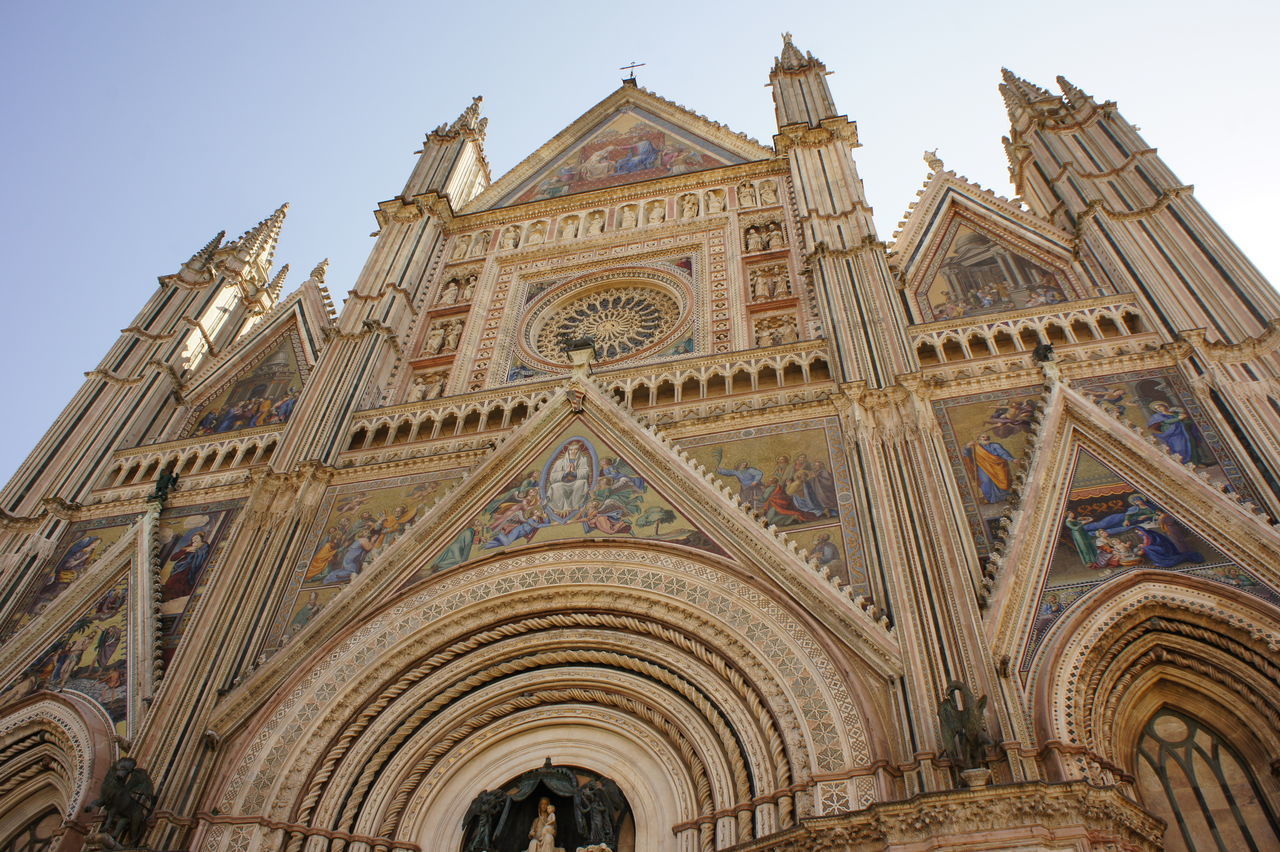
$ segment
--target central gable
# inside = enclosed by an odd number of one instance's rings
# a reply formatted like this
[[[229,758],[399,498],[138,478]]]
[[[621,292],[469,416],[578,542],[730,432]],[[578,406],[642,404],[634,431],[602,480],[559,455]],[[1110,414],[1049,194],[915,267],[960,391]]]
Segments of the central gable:
[[[501,199],[501,205],[526,203],[570,194],[659,178],[744,162],[743,158],[639,107],[628,105],[597,124],[572,144],[567,152],[544,167]]]
[[[626,84],[601,101],[479,195],[463,211],[467,212],[526,203],[773,157],[773,150],[636,86]]]

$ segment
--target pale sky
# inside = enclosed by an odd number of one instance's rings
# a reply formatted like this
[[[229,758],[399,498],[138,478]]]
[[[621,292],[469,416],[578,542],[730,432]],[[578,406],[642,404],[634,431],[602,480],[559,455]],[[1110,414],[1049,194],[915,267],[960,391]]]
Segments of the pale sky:
[[[171,273],[220,228],[232,239],[284,201],[292,202],[276,262],[292,264],[288,291],[322,258],[330,257],[329,286],[337,300],[350,289],[370,247],[374,205],[400,192],[424,132],[454,117],[479,93],[489,122],[487,152],[496,178],[619,85],[621,66],[637,60],[640,85],[768,144],[775,129],[767,75],[785,30],[827,64],[836,105],[858,123],[863,147],[854,153],[883,239],[888,239],[927,172],[920,152],[936,147],[947,166],[1002,195],[1013,195],[1000,142],[1008,123],[997,87],[1002,64],[1049,89],[1058,73],[1121,110],[1271,280],[1280,283],[1280,241],[1273,232],[1270,141],[1277,138],[1275,39],[1280,32],[1280,2],[1077,1],[1063,2],[766,3],[760,2],[662,4],[361,2],[82,2],[8,4],[0,32],[0,78],[5,79],[0,240],[6,310],[0,342],[9,412],[0,428],[0,476],[7,479],[154,289],[156,276]]]

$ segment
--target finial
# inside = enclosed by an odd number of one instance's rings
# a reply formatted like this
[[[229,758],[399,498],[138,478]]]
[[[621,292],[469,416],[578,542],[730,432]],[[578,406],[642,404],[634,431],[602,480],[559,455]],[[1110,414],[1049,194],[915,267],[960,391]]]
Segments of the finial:
[[[325,283],[325,278],[330,259],[325,258],[314,267],[310,274],[309,279],[317,283],[321,284]]]
[[[449,127],[447,132],[470,131],[476,131],[483,132],[487,120],[481,119],[479,114],[483,96],[478,95],[473,97],[472,101]]]
[[[1073,84],[1062,75],[1057,75],[1056,80],[1059,87],[1073,107],[1080,107],[1087,101],[1091,100],[1091,96],[1078,87]]]
[[[812,54],[807,58],[796,48],[792,40],[792,34],[785,31],[782,35],[784,44],[781,56],[775,60],[775,69],[790,70],[800,70],[808,66],[813,60]]]
[[[944,163],[937,155],[937,149],[927,150],[923,153],[923,159],[929,167],[932,172],[937,173],[944,171]]]
[[[1004,83],[1025,105],[1044,100],[1057,100],[1059,99],[1046,90],[1016,75],[1007,68],[1002,68],[1001,72]]]

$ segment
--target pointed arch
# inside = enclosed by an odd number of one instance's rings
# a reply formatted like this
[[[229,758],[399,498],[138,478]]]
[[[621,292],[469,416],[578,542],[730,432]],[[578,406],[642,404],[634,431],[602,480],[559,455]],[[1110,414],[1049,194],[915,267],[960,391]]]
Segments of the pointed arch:
[[[42,834],[50,830],[54,839],[48,849],[69,852],[81,849],[87,829],[80,817],[113,758],[111,722],[97,705],[72,693],[53,694],[42,691],[0,715],[0,844],[8,841],[39,820]],[[54,809],[59,817],[56,827],[45,816]]]
[[[1130,785],[1148,808],[1170,823],[1166,839],[1171,848],[1197,848],[1187,838],[1208,840],[1213,817],[1199,812],[1200,804],[1217,803],[1222,837],[1255,837],[1255,848],[1271,848],[1280,838],[1280,784],[1276,780],[1274,755],[1280,752],[1280,666],[1274,659],[1280,635],[1280,612],[1251,597],[1196,577],[1143,572],[1120,579],[1107,595],[1062,624],[1041,656],[1033,707],[1037,737],[1045,744],[1047,769],[1055,780],[1078,779]],[[1188,732],[1203,731],[1199,745],[1208,749],[1209,763],[1186,752],[1195,743],[1185,743],[1180,770],[1164,774],[1155,753],[1179,746],[1167,730],[1181,724]],[[1226,848],[1249,848],[1246,841],[1230,841]]]

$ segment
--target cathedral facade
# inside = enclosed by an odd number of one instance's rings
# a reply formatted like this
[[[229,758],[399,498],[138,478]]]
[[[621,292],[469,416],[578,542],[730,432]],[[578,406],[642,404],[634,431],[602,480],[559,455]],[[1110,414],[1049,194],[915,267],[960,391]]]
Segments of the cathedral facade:
[[[627,81],[502,177],[490,176],[479,100],[427,135],[403,192],[378,205],[376,245],[336,312],[322,262],[291,292],[272,261],[286,206],[230,242],[220,233],[160,284],[0,495],[0,850],[154,849],[313,852],[708,852],[712,850],[1264,850],[1280,844],[1280,360],[1280,298],[1118,109],[1059,78],[1060,95],[1004,72],[1012,200],[972,184],[927,152],[927,182],[889,241],[878,235],[854,162],[858,129],[832,102],[825,65],[786,38],[770,74],[778,132],[766,146]]]

